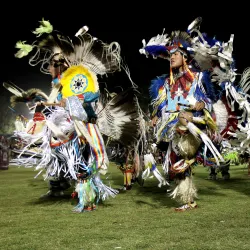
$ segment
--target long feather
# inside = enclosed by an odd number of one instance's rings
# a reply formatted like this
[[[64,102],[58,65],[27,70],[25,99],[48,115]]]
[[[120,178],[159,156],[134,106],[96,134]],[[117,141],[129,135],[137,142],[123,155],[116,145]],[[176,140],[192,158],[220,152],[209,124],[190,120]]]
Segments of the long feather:
[[[14,86],[6,82],[4,82],[3,85],[5,88],[16,96],[18,97],[22,97],[22,94],[24,91],[20,89],[18,89]]]
[[[12,107],[13,107],[19,102],[23,102],[25,103],[30,102],[34,102],[48,100],[48,96],[42,91],[40,89],[32,88],[28,90],[21,93],[21,95],[15,95],[10,97],[10,102]],[[14,90],[12,89],[8,89],[9,91]],[[17,94],[17,92],[13,91],[13,92]]]
[[[129,89],[118,94],[106,103],[102,100],[105,103],[99,103],[103,108],[98,107],[100,111],[98,114],[97,124],[100,129],[101,133],[115,140],[118,140],[122,142],[122,144],[130,145],[137,140],[140,126],[138,105],[136,101],[133,89]]]
[[[250,67],[249,67],[245,69],[241,77],[241,79],[239,83],[240,86],[245,93],[247,93],[249,91],[250,87]]]

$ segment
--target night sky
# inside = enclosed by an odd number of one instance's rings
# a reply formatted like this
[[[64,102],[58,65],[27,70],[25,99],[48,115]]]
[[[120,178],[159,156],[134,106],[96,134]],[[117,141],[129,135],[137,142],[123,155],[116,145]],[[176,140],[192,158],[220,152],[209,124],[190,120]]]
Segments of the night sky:
[[[89,26],[89,33],[103,41],[108,43],[115,41],[120,42],[122,56],[129,68],[133,80],[139,87],[141,93],[140,100],[144,102],[148,102],[148,89],[151,79],[161,74],[168,73],[169,65],[168,60],[147,58],[139,53],[139,50],[142,46],[142,39],[148,40],[157,34],[161,34],[164,27],[166,33],[170,34],[174,30],[185,30],[194,19],[200,15],[203,19],[200,31],[225,42],[229,40],[231,34],[235,34],[234,43],[234,56],[238,73],[242,73],[243,70],[250,65],[248,59],[250,55],[249,46],[245,47],[246,32],[241,33],[242,24],[247,25],[244,21],[245,15],[240,19],[231,17],[225,11],[217,12],[208,15],[204,15],[200,12],[196,11],[181,13],[168,4],[165,6],[159,6],[154,10],[149,6],[145,6],[139,11],[134,10],[131,6],[123,5],[119,6],[113,11],[107,6],[95,6],[90,7],[84,4],[81,6],[74,5],[74,11],[67,7],[59,6],[52,10],[43,6],[44,11],[40,7],[39,2],[35,3],[31,6],[32,11],[24,10],[24,6],[15,6],[14,8],[16,13],[9,18],[2,16],[0,20],[2,24],[1,49],[1,69],[0,80],[1,84],[0,89],[1,97],[9,97],[11,94],[1,86],[4,81],[11,81],[20,87],[25,90],[29,88],[40,88],[48,94],[50,89],[50,84],[51,80],[50,76],[40,73],[39,67],[33,67],[28,64],[28,56],[21,59],[14,58],[14,54],[18,51],[15,48],[15,43],[20,40],[24,40],[30,43],[35,40],[35,35],[31,32],[39,26],[39,21],[43,18],[50,21],[54,28],[71,37],[84,25]],[[100,84],[107,84],[108,89],[112,89],[115,86],[120,85],[124,87],[131,85],[124,72],[116,72],[108,77],[100,80]],[[159,14],[160,9],[164,10],[168,7],[168,11]],[[10,10],[11,6],[7,9]]]

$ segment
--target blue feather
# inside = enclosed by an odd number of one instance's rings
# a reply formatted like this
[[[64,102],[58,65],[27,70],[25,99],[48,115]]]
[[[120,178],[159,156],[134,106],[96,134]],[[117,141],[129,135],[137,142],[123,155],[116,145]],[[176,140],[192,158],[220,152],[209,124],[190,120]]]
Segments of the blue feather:
[[[205,95],[198,86],[195,90],[194,96],[197,100],[198,101],[205,101],[207,104],[209,101]]]
[[[185,40],[184,39],[176,38],[177,39],[173,39],[173,43],[171,44],[176,44],[181,43],[181,44],[184,49],[188,49],[186,48],[190,47],[191,44]]]
[[[156,99],[159,93],[159,89],[163,86],[164,86],[165,80],[166,82],[167,75],[165,74],[156,78],[151,81],[151,84],[149,88],[149,92],[150,96],[152,99]]]
[[[222,44],[221,41],[220,41],[216,39],[215,40],[215,36],[214,38],[208,37],[206,33],[202,33],[203,37],[209,45],[210,47],[214,46],[218,41],[220,45]]]
[[[215,86],[215,84],[211,82],[210,72],[208,71],[204,71],[203,74],[202,81],[203,85],[205,88],[207,94],[206,94],[207,96],[213,103],[218,101],[220,99],[222,91],[223,90],[218,87],[220,86]]]
[[[179,120],[179,118],[177,118],[167,124],[163,131],[161,133],[161,137],[164,137],[171,127],[172,128]]]
[[[149,90],[150,98],[153,100],[157,98],[159,94],[159,89],[164,86],[165,80],[166,82],[167,75],[163,75],[161,76],[156,78],[151,81],[151,84]],[[166,106],[168,101],[164,100],[163,101],[158,107],[154,107],[158,110],[157,111],[156,113],[159,118],[161,116],[161,112],[162,108]]]
[[[146,46],[145,49],[145,51],[151,55],[156,56],[163,55],[165,55],[163,54],[168,55],[167,48],[165,46],[159,45],[149,45],[151,46]]]

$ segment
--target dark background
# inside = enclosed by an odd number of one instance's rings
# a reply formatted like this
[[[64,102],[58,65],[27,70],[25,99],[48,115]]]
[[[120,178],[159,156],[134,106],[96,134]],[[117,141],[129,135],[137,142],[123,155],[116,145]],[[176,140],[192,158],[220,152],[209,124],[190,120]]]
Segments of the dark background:
[[[214,3],[200,2],[202,11],[194,10],[195,3],[189,2],[184,5],[178,4],[172,1],[161,4],[150,2],[142,5],[135,2],[133,4],[138,5],[137,9],[131,3],[123,2],[118,2],[114,5],[103,3],[100,5],[96,2],[89,3],[83,2],[67,2],[63,3],[55,2],[37,2],[23,3],[18,6],[9,1],[2,10],[3,15],[0,18],[2,26],[1,47],[1,58],[0,91],[1,99],[7,103],[11,94],[3,88],[2,83],[5,81],[10,81],[25,90],[29,88],[39,88],[49,94],[51,79],[49,75],[45,75],[40,72],[38,67],[33,67],[28,64],[28,58],[17,59],[13,56],[17,51],[15,47],[16,42],[20,40],[30,43],[35,40],[35,35],[31,33],[39,26],[39,21],[43,18],[50,21],[54,28],[69,36],[74,36],[77,31],[84,25],[89,26],[89,33],[108,43],[115,41],[120,42],[122,56],[129,68],[132,79],[139,87],[140,94],[139,99],[144,108],[149,102],[148,89],[151,79],[164,73],[168,73],[169,67],[168,60],[147,58],[139,53],[139,50],[142,46],[142,39],[148,40],[157,34],[161,34],[164,28],[166,33],[170,34],[174,30],[186,30],[188,26],[196,17],[201,16],[203,19],[200,30],[213,37],[214,36],[219,40],[227,42],[230,38],[231,33],[235,35],[234,42],[234,49],[233,53],[236,64],[237,71],[240,75],[244,69],[250,65],[248,58],[250,54],[248,42],[248,33],[249,26],[248,15],[243,14],[244,6],[241,6],[241,10],[239,13],[234,5],[229,11],[221,8]],[[124,88],[131,86],[129,81],[124,72],[116,72],[108,77],[100,79],[100,85],[106,85],[111,90],[117,88],[114,86],[121,86]],[[23,110],[17,112],[28,112],[21,104],[18,108]],[[2,109],[6,110],[7,104],[1,106]]]

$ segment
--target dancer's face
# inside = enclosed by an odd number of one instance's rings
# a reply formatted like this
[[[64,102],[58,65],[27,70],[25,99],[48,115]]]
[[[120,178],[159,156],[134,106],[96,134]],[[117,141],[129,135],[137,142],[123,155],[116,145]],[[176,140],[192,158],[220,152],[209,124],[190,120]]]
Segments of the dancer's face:
[[[53,79],[57,77],[60,73],[60,66],[55,67],[55,63],[56,62],[52,61],[49,66],[49,73],[51,74],[52,78]]]
[[[179,67],[183,66],[184,61],[182,61],[187,59],[183,58],[183,56],[179,51],[175,51],[175,52],[171,54],[170,61],[172,69],[173,68],[181,68]]]

